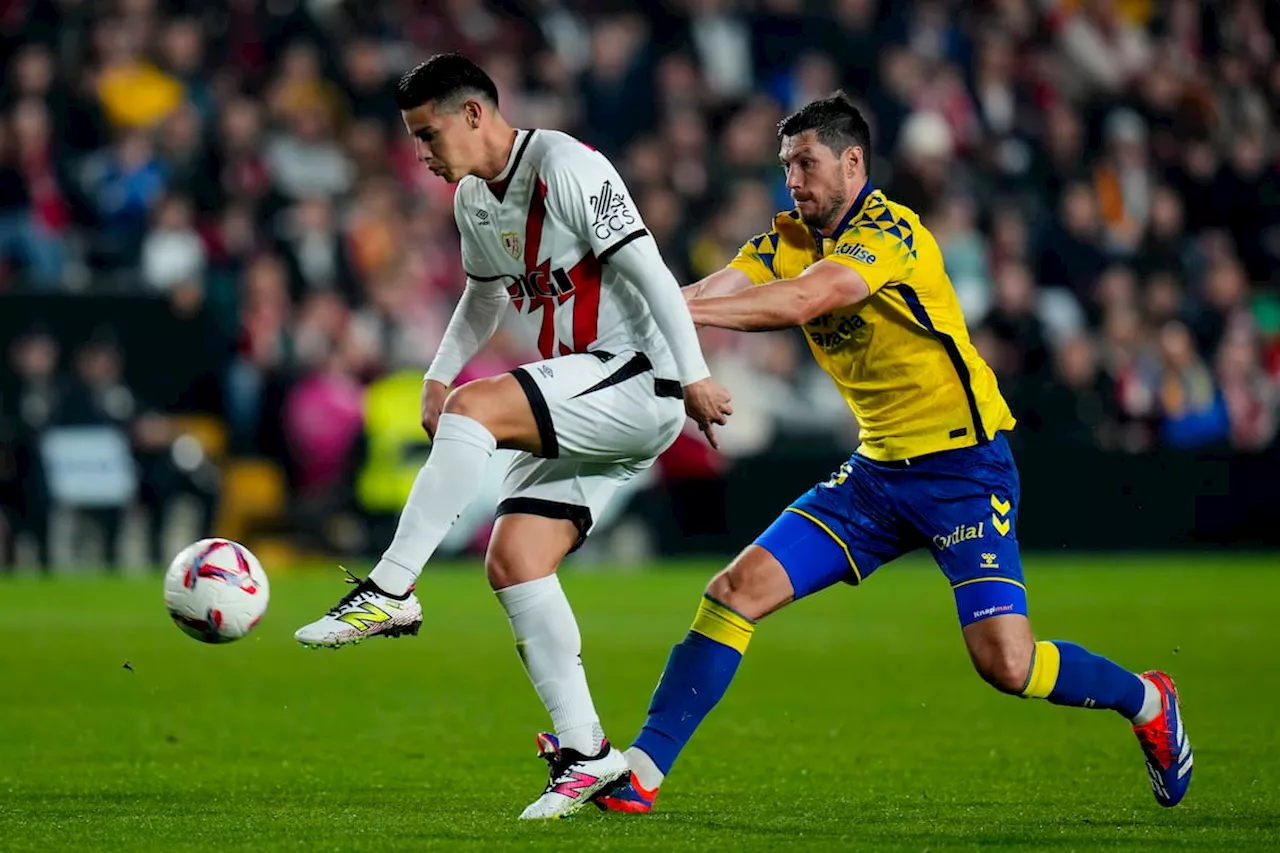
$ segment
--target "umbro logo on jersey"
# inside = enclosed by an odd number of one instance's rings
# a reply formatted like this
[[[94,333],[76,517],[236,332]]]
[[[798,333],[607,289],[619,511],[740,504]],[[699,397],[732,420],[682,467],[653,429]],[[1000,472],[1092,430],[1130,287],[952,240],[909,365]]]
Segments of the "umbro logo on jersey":
[[[491,223],[490,215],[488,211],[483,209],[475,210],[475,217],[479,225],[487,225]]]
[[[593,229],[596,239],[605,240],[612,234],[619,233],[636,223],[636,217],[629,207],[625,195],[615,190],[610,180],[605,180],[598,193],[590,198],[594,216]]]

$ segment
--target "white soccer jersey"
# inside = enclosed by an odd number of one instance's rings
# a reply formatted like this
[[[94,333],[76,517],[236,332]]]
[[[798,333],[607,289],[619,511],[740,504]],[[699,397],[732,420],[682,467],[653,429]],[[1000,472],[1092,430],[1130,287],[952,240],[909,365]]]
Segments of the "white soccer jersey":
[[[513,308],[530,328],[543,359],[585,352],[634,350],[648,354],[658,377],[677,378],[672,353],[639,289],[608,264],[611,254],[648,233],[616,170],[602,154],[563,132],[543,129],[518,131],[508,166],[493,182],[470,176],[461,179],[455,197],[455,217],[460,234],[464,269],[472,282],[505,288]]]

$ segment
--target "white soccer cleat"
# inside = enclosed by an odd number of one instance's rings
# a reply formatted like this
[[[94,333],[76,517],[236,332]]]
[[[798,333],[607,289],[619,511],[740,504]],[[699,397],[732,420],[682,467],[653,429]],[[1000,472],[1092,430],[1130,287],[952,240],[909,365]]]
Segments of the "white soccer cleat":
[[[393,596],[380,589],[369,579],[361,580],[349,573],[348,583],[356,583],[356,588],[346,595],[320,619],[302,627],[295,632],[295,640],[308,648],[335,648],[345,645],[358,643],[371,636],[393,637],[417,634],[423,619],[421,606],[411,590],[403,596]]]
[[[601,749],[596,755],[588,757],[572,749],[561,750],[553,735],[539,734],[538,739],[539,755],[547,760],[549,767],[549,781],[542,795],[521,812],[520,819],[551,819],[568,817],[591,802],[598,794],[610,791],[627,781],[630,771],[625,756],[604,740]]]

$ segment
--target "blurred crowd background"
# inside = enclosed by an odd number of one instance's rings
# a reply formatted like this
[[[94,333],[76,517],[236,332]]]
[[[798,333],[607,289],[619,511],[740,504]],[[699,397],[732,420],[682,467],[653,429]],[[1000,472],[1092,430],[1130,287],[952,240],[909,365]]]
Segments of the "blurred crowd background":
[[[864,106],[874,131],[872,182],[919,213],[938,238],[975,340],[1019,417],[1018,447],[1087,448],[1111,457],[1206,449],[1256,455],[1275,450],[1280,384],[1280,5],[1266,0],[829,0],[667,0],[640,4],[591,0],[222,0],[0,0],[0,313],[8,346],[0,391],[6,544],[33,533],[45,561],[49,511],[59,503],[60,451],[46,446],[50,429],[93,426],[117,430],[131,460],[121,498],[88,506],[112,542],[130,507],[141,508],[157,532],[174,500],[192,498],[194,529],[243,534],[256,499],[257,522],[329,550],[378,551],[425,449],[417,430],[416,390],[463,284],[449,187],[416,163],[390,92],[400,73],[434,52],[461,50],[496,79],[504,113],[515,125],[563,128],[613,157],[676,276],[688,283],[721,267],[789,201],[777,163],[776,123],[788,112],[841,86]],[[657,473],[678,515],[706,503],[731,468],[796,445],[822,449],[833,467],[853,446],[857,427],[796,334],[744,335],[704,332],[712,370],[734,392],[736,412],[721,455],[684,436]],[[528,342],[503,330],[466,376],[490,375],[536,357]],[[159,532],[147,541],[149,560],[165,559]],[[790,497],[756,485],[775,510]]]

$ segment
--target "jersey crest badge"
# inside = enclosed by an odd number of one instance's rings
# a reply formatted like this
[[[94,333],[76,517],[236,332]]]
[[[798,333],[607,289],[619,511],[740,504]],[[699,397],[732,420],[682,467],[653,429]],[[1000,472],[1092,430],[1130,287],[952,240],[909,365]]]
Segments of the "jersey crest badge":
[[[521,245],[519,235],[513,231],[504,231],[500,236],[504,248],[511,257],[518,260],[521,254]]]

